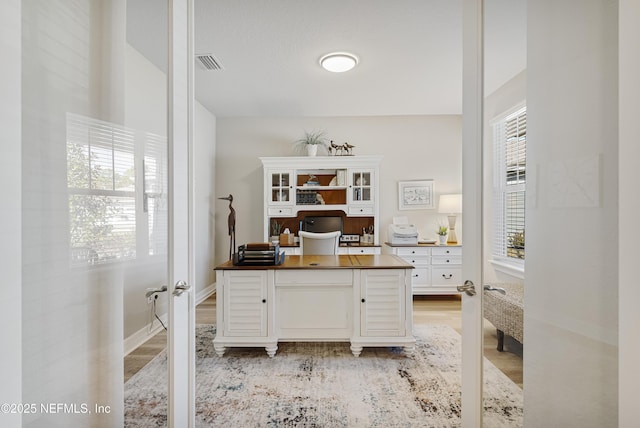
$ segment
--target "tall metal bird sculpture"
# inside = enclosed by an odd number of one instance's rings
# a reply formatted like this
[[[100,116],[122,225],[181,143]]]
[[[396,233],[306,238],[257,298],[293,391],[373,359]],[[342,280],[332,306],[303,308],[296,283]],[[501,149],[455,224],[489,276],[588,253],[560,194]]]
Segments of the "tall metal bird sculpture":
[[[228,232],[230,237],[229,258],[231,261],[235,248],[235,242],[236,244],[235,236],[236,216],[235,209],[232,207],[233,197],[230,193],[228,197],[221,197],[217,199],[224,200],[229,200],[229,206],[230,212],[228,216]]]

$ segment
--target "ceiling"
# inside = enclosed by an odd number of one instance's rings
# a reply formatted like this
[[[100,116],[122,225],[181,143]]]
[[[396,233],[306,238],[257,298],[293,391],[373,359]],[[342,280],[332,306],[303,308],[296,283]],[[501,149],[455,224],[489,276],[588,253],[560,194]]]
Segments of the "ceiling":
[[[207,70],[196,60],[195,75],[195,91],[197,100],[218,117],[261,116],[352,116],[460,114],[462,101],[462,0],[195,0],[195,54],[212,54],[223,68],[219,70]],[[526,67],[525,0],[486,0],[486,93],[490,93]],[[128,0],[127,12],[128,16],[127,35],[129,42],[160,68],[166,69],[166,46],[159,42],[166,39],[164,28],[166,9],[156,0]],[[360,61],[356,68],[347,73],[330,73],[320,67],[318,61],[321,56],[332,51],[348,51],[358,56]]]

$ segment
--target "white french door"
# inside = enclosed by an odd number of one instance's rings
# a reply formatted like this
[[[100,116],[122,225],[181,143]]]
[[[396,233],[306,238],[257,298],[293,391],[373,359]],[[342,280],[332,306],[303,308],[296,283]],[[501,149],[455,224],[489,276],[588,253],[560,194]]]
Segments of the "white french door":
[[[2,358],[3,366],[12,369],[14,376],[4,377],[14,393],[10,395],[3,392],[1,402],[32,403],[35,411],[18,413],[11,420],[0,417],[0,426],[124,426],[122,361],[125,326],[124,319],[135,317],[135,311],[145,310],[145,289],[159,286],[169,279],[169,426],[193,427],[194,391],[194,339],[193,292],[187,291],[175,296],[177,281],[191,282],[190,121],[192,100],[192,0],[166,0],[171,19],[167,23],[172,45],[169,70],[143,68],[138,61],[134,71],[144,70],[145,87],[133,87],[127,84],[138,77],[130,72],[135,55],[127,42],[127,1],[39,0],[3,2],[0,15],[13,24],[4,26],[8,37],[1,40],[14,62],[0,73],[11,89],[0,105],[13,115],[2,115],[13,122],[5,134],[13,139],[6,159],[14,168],[5,170],[17,176],[11,182],[20,195],[9,195],[21,215],[21,224],[10,225],[18,234],[8,235],[6,241],[19,246],[11,249],[22,273],[20,292],[0,295],[0,306],[6,316],[20,316],[22,323],[13,324],[17,333],[3,339],[17,353],[17,358]],[[169,269],[165,253],[149,243],[151,235],[143,218],[151,215],[140,209],[143,191],[138,135],[147,131],[162,136],[167,129],[169,142]],[[168,103],[146,96],[166,88],[165,76],[170,76]],[[2,220],[15,219],[16,211],[2,213]],[[13,270],[9,272],[9,283],[21,274]]]
[[[465,233],[464,242],[463,279],[468,282],[469,292],[462,293],[462,427],[482,427],[482,261],[483,224],[482,219],[482,114],[483,92],[483,55],[482,50],[483,36],[483,0],[465,0],[463,6],[463,208],[462,222]]]
[[[619,344],[618,332],[624,332],[618,313],[619,294],[628,291],[628,282],[619,281],[618,266],[622,256],[613,251],[622,240],[619,235],[619,221],[626,213],[620,211],[619,150],[626,147],[618,139],[618,77],[624,70],[618,61],[619,3],[605,0],[571,0],[564,2],[527,1],[527,172],[527,254],[525,288],[524,401],[526,405],[524,426],[553,426],[582,427],[621,426],[625,402],[618,395],[618,359],[625,355]],[[463,175],[465,255],[463,262],[463,277],[475,283],[477,295],[463,297],[462,327],[463,331],[462,414],[464,427],[482,427],[481,287],[482,271],[482,162],[483,70],[484,0],[464,0]],[[562,224],[562,240],[546,239],[546,230]],[[578,133],[566,134],[566,129],[580,129]],[[613,106],[594,110],[592,106]]]
[[[195,298],[191,286],[194,276],[193,270],[192,207],[192,161],[191,157],[193,110],[193,0],[169,0],[168,14],[169,20],[168,114],[169,252],[169,290],[168,362],[169,378],[168,427],[193,427],[195,423]]]

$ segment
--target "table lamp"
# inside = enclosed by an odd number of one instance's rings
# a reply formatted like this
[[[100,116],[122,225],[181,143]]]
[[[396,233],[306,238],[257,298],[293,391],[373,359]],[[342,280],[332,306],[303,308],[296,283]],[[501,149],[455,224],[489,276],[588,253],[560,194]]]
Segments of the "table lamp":
[[[439,199],[439,213],[444,213],[448,215],[449,229],[447,244],[457,244],[457,238],[455,232],[455,227],[457,215],[462,212],[462,194],[451,194],[449,195],[441,195]]]

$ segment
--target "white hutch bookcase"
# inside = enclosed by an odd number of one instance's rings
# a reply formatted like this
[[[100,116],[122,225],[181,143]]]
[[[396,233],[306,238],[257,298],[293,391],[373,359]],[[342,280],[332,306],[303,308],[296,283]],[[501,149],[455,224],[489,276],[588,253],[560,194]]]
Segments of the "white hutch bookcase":
[[[379,231],[379,166],[383,156],[319,156],[317,157],[261,157],[264,175],[264,239],[268,242],[274,222],[286,225],[296,235],[299,229],[297,225],[306,215],[339,213],[344,219],[344,234],[361,235],[363,230],[373,231],[373,242],[369,245],[341,247],[341,253],[380,254]],[[297,248],[289,248],[280,245],[289,254],[296,254]]]

